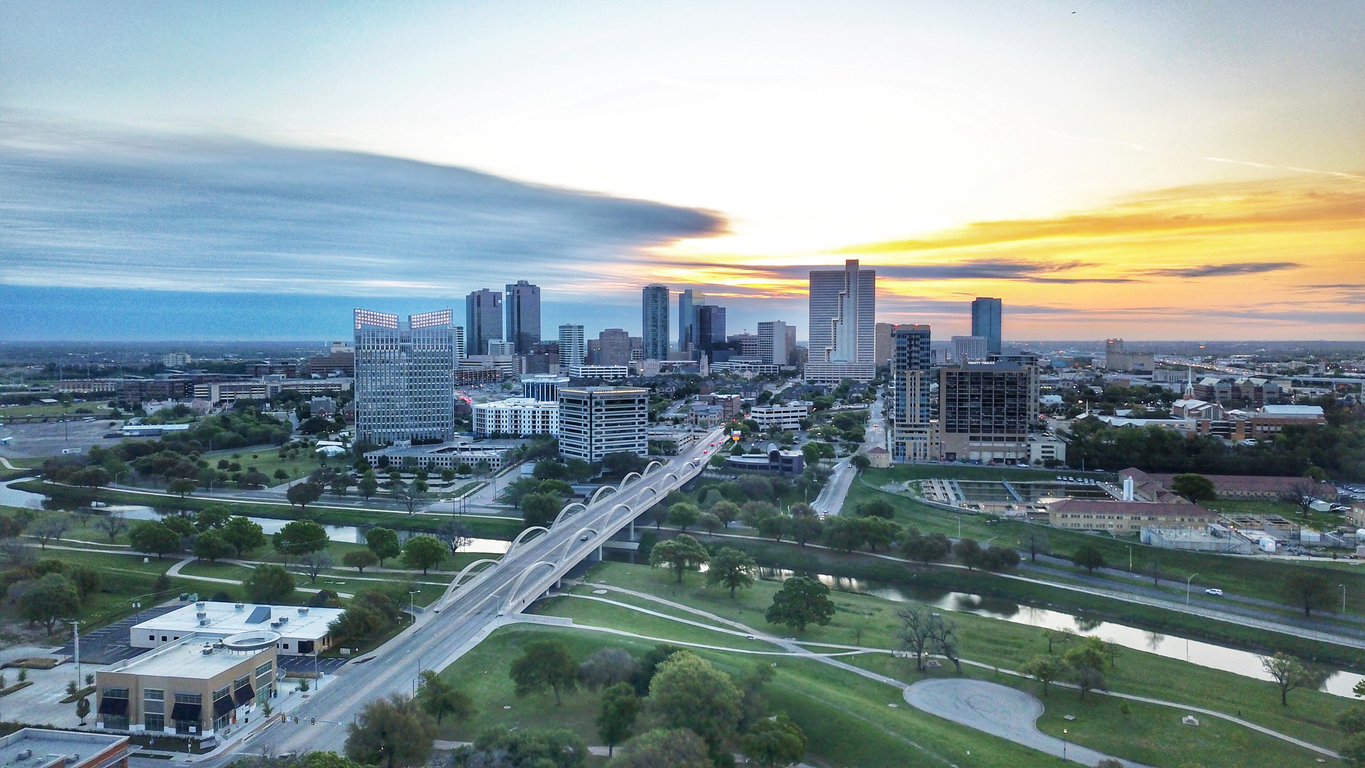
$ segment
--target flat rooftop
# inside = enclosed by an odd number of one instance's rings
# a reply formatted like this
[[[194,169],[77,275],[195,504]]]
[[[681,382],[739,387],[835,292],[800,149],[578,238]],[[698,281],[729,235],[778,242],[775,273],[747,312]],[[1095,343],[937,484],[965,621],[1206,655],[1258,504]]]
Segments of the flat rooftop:
[[[202,649],[205,642],[212,642],[210,637],[190,635],[179,642],[168,644],[143,655],[111,665],[101,671],[108,672],[164,677],[204,680],[226,671],[247,660],[263,654],[270,654],[272,649],[246,653],[219,649],[210,654],[203,654]]]
[[[0,767],[24,766],[30,768],[46,765],[54,761],[47,759],[49,755],[78,755],[75,765],[121,743],[126,743],[128,737],[86,732],[73,732],[31,728],[23,728],[0,739]],[[33,755],[23,760],[18,760],[18,753],[29,749]]]
[[[311,607],[302,615],[297,606],[277,606],[243,603],[240,611],[235,603],[206,601],[201,609],[194,603],[133,626],[130,633],[174,632],[180,634],[196,633],[216,636],[234,634],[250,630],[269,629],[287,638],[320,639],[328,634],[328,625],[342,614],[343,609]],[[197,613],[206,613],[207,625],[201,626]],[[285,618],[289,620],[277,628],[271,623]]]

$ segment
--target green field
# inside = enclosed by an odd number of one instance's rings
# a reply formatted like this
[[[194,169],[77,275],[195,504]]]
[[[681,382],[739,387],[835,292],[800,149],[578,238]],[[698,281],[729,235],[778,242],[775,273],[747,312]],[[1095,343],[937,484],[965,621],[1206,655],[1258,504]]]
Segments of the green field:
[[[1051,765],[1059,761],[907,708],[894,688],[812,661],[760,656],[760,662],[778,661],[778,674],[769,691],[770,711],[787,711],[810,735],[812,753],[836,765]],[[1040,724],[1050,732],[1059,721],[1072,732],[1072,741],[1154,765],[1178,765],[1195,760],[1211,767],[1261,764],[1304,766],[1316,763],[1310,752],[1238,726],[1202,717],[1199,729],[1180,725],[1180,709],[1131,703],[1125,716],[1116,700],[1093,695],[1081,702],[1074,692],[1054,689]],[[1241,714],[1248,719],[1316,743],[1331,745],[1336,739],[1334,718],[1347,701],[1317,692],[1293,692],[1288,708],[1281,708],[1273,685],[1129,650],[1107,672],[1111,689]],[[567,641],[578,659],[603,646],[625,646],[638,656],[654,643],[569,629],[504,628],[443,673],[475,698],[480,713],[467,724],[447,724],[443,736],[467,739],[489,725],[532,727],[561,725],[575,729],[593,744],[596,696],[588,691],[569,696],[559,708],[548,695],[516,699],[507,676],[508,666],[524,641],[551,633]],[[785,636],[791,631],[767,625],[761,616],[778,585],[761,582],[732,601],[724,590],[701,588],[701,576],[692,573],[680,587],[664,572],[615,563],[596,566],[573,593],[589,595],[592,584],[602,582],[645,592]],[[537,612],[573,618],[579,624],[617,628],[660,639],[740,649],[763,649],[762,642],[651,616],[595,600],[564,597],[538,603]],[[862,646],[896,648],[897,605],[871,596],[834,593],[839,612],[830,627],[808,627],[802,641],[853,644],[860,633]],[[1010,669],[1047,648],[1043,631],[977,616],[955,614],[965,658]],[[845,657],[845,661],[910,683],[918,678],[912,663],[880,653]],[[644,598],[613,592],[599,597],[705,623],[709,620]],[[735,675],[757,663],[755,656],[714,650],[694,650]],[[964,668],[968,674],[1035,691],[1037,684],[985,669]],[[932,673],[949,674],[950,665]]]
[[[202,458],[208,462],[210,467],[217,468],[218,461],[223,460],[240,463],[243,471],[253,466],[271,478],[272,485],[284,482],[275,478],[275,472],[283,468],[289,475],[290,481],[306,477],[321,466],[328,465],[337,469],[348,467],[350,463],[348,456],[340,456],[327,459],[307,448],[292,451],[290,455],[298,458],[284,459],[279,458],[280,449],[272,444],[245,448],[209,452],[202,454]]]

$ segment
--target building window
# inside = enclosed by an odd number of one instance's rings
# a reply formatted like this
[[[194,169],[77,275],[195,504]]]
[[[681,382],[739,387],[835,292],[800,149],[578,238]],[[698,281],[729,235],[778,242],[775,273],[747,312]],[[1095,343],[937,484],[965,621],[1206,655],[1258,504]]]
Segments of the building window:
[[[147,730],[160,732],[165,728],[164,707],[164,691],[157,689],[143,689],[142,693],[143,703],[144,725]]]

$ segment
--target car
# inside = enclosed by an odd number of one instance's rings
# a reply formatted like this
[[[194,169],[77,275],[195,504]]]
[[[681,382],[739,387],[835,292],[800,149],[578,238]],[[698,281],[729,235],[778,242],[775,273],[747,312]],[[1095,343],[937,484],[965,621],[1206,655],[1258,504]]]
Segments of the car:
[[[580,542],[585,542],[589,540],[590,538],[590,534],[584,533],[579,539]]]
[[[1223,590],[1216,588],[1209,588],[1205,590],[1205,594],[1212,596],[1223,596]]]

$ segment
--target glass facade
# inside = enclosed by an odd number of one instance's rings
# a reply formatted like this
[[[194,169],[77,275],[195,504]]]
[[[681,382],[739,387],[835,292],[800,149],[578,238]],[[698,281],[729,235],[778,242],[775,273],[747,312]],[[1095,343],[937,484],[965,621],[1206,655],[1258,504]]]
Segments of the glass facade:
[[[410,316],[406,329],[398,327],[398,316],[357,309],[355,313],[355,390],[357,438],[385,444],[401,440],[419,442],[444,442],[454,438],[454,390],[453,375],[458,355],[457,336],[451,309]]]

